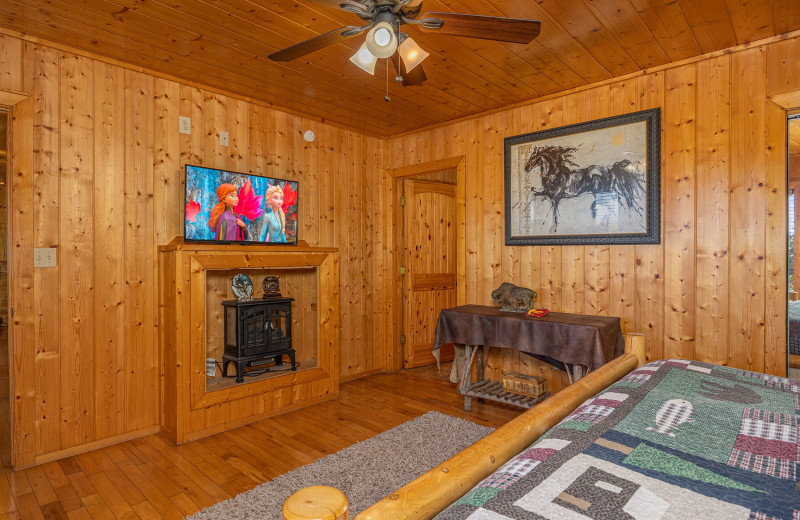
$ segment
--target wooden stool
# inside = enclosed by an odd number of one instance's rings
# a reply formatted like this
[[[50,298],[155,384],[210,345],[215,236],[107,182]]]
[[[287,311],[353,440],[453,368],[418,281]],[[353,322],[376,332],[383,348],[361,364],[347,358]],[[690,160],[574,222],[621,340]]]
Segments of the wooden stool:
[[[326,486],[313,486],[299,490],[289,497],[284,504],[282,511],[284,520],[349,520],[348,503],[346,496],[338,489]]]

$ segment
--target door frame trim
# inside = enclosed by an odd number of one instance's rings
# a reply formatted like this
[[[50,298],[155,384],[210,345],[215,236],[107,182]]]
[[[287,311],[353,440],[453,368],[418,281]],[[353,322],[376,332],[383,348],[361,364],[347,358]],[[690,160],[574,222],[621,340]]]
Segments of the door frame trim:
[[[402,184],[406,178],[452,170],[456,170],[456,305],[465,304],[466,291],[465,282],[466,248],[465,244],[466,232],[465,222],[466,204],[466,155],[459,155],[438,160],[419,163],[386,170],[392,180],[391,187],[392,195],[391,199],[390,224],[394,240],[391,255],[390,285],[391,319],[386,364],[387,370],[393,371],[403,369],[403,350],[398,338],[402,329],[403,295],[400,268],[403,262],[402,237],[402,227],[403,209],[400,203],[400,197],[403,191]]]
[[[784,147],[785,156],[784,171],[786,195],[791,188],[789,175],[790,161],[788,127],[788,119],[792,116],[800,113],[800,89],[784,93],[768,95],[769,100],[782,109],[783,113]],[[791,366],[791,356],[789,352],[789,344],[788,289],[788,241],[784,240],[785,253],[784,288],[787,292],[784,297],[785,341],[785,371],[778,370],[778,374],[787,377]],[[786,217],[784,228],[784,236],[788,237],[788,219],[793,217],[788,214],[788,197],[784,197],[784,205],[783,212]],[[795,269],[797,269],[797,253],[795,259]],[[766,122],[767,128],[769,128],[769,122]]]
[[[8,292],[9,320],[8,328],[10,448],[11,466],[16,469],[33,465],[35,461],[35,379],[33,375],[34,362],[32,295],[33,273],[33,249],[22,243],[20,248],[13,247],[15,240],[24,240],[24,233],[16,236],[13,229],[22,230],[24,221],[33,218],[32,211],[23,204],[15,205],[12,192],[21,198],[32,197],[33,119],[33,101],[28,93],[0,88],[0,108],[7,113],[8,138],[7,143],[7,257],[9,288]],[[9,314],[12,307],[18,310],[13,317]]]

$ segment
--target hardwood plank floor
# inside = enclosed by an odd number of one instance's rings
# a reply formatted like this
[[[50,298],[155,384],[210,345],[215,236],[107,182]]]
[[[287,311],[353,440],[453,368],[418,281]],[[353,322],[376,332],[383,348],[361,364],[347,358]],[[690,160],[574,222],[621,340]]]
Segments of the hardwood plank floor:
[[[175,446],[162,435],[154,435],[17,472],[0,471],[0,519],[61,519],[178,520],[207,506],[253,488],[261,483],[433,410],[496,428],[520,414],[523,410],[496,403],[474,404],[471,412],[463,411],[463,398],[457,394],[453,384],[432,379],[429,375],[400,372],[374,375],[342,384],[339,399],[258,422],[181,446]]]
[[[436,364],[426,365],[408,369],[404,369],[404,372],[413,375],[434,381],[449,382],[450,378],[450,373],[452,368],[453,362],[441,362],[441,368],[438,370]]]

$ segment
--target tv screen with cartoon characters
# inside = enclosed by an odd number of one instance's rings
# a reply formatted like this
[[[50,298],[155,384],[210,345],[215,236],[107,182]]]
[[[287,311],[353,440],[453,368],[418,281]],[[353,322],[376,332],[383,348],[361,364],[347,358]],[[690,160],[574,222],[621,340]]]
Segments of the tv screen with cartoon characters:
[[[189,241],[238,242],[245,243],[276,243],[297,244],[298,214],[298,182],[197,166],[186,165],[185,214],[184,240]]]

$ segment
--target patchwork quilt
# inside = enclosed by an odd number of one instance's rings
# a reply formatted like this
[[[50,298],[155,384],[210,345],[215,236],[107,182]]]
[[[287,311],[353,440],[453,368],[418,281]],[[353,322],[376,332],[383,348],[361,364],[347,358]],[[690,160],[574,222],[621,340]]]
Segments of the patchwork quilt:
[[[800,301],[792,301],[788,303],[789,326],[789,353],[795,355],[800,355]]]
[[[798,443],[800,412],[800,381],[693,361],[669,360],[646,364],[586,402],[532,445],[435,518],[442,519],[498,520],[515,519],[708,519],[800,520],[800,483],[796,475],[800,454]]]

